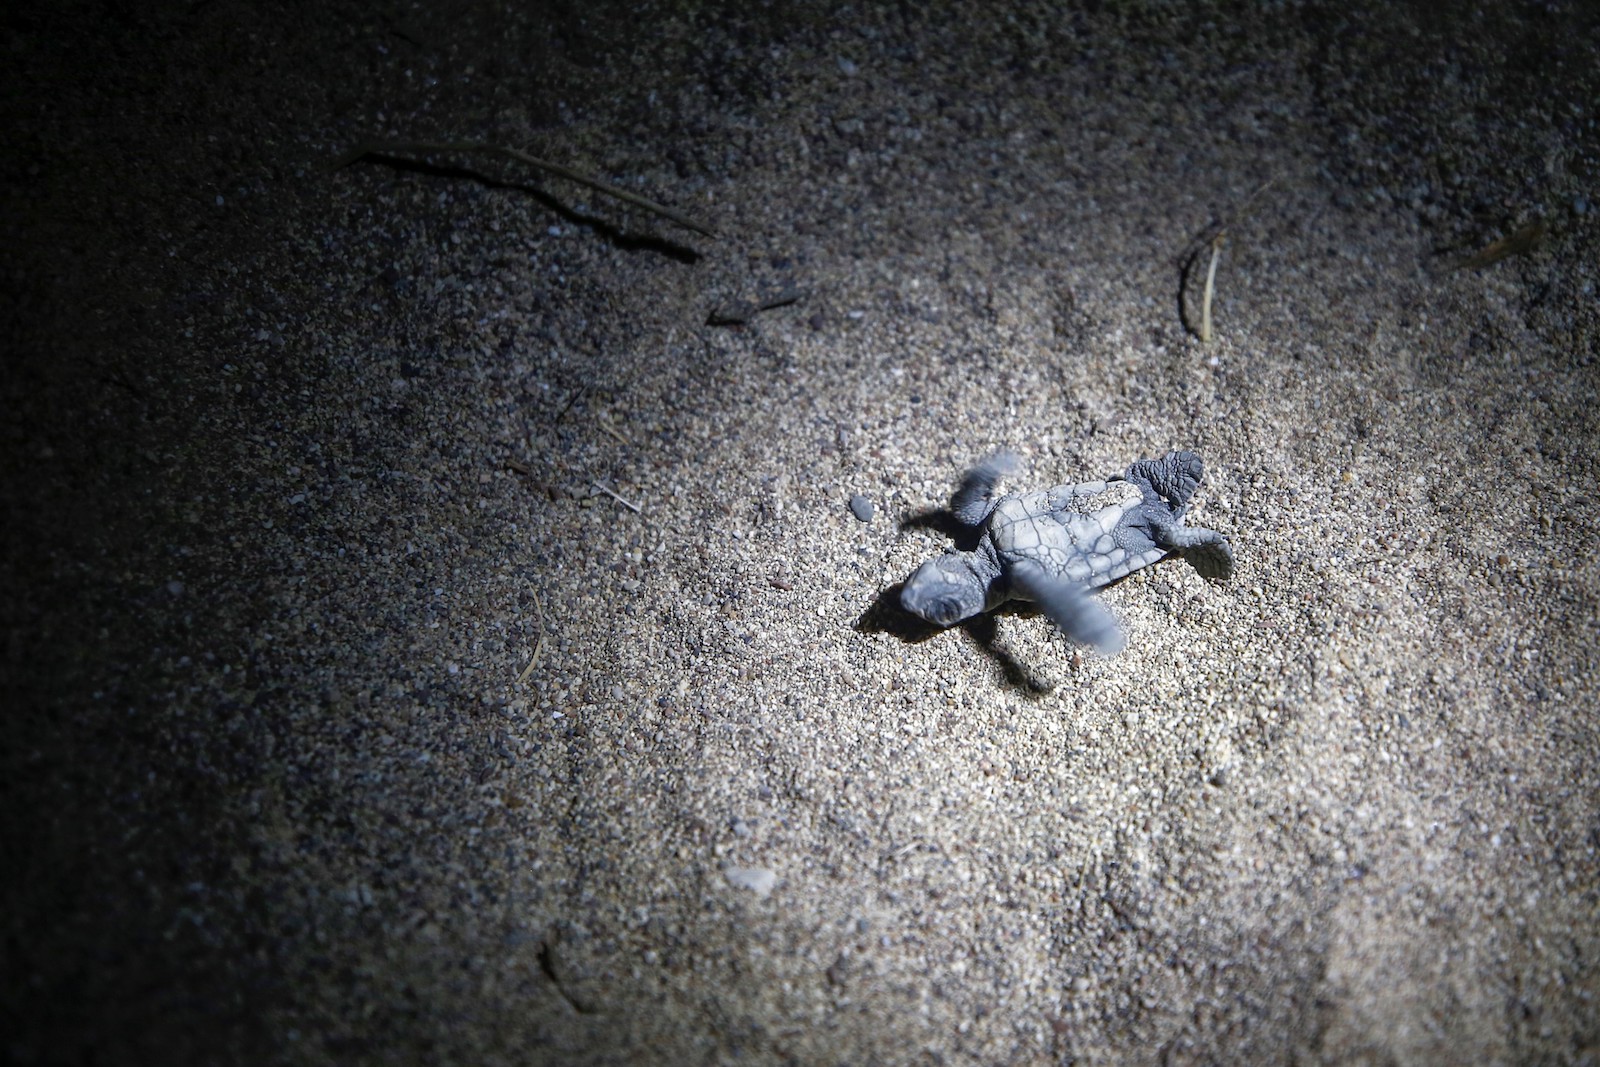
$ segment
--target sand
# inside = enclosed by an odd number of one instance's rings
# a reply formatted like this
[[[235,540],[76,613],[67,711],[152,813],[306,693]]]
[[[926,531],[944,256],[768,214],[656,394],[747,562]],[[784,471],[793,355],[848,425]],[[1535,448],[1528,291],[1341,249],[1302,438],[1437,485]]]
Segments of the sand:
[[[1360,5],[1339,16],[1298,5],[886,6],[635,5],[603,2],[536,8],[190,4],[7,15],[4,271],[6,320],[4,922],[7,1055],[16,1063],[1600,1063],[1600,459],[1599,30],[1580,3],[1442,17],[1429,5]],[[1191,520],[1229,535],[1239,567],[1224,585],[1169,560],[1105,591],[1129,645],[1111,660],[1074,646],[1027,610],[933,633],[896,609],[897,583],[951,540],[933,520],[965,465],[1003,446],[1023,455],[1022,488],[1104,477],[1171,448],[1196,448],[1208,465]],[[717,237],[495,154],[396,151],[337,167],[356,145],[409,140],[512,146],[676,209]],[[1204,276],[1220,231],[1210,341],[1198,338]]]

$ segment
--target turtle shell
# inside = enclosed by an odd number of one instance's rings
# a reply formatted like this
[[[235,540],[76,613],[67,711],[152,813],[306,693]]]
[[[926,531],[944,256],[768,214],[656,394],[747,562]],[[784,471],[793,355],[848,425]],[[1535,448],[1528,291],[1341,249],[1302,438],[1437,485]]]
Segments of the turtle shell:
[[[1046,490],[1006,496],[998,502],[990,518],[988,531],[1004,568],[1024,559],[1042,565],[1050,575],[1096,589],[1164,558],[1168,551],[1154,545],[1146,531],[1128,529],[1140,516],[1144,501],[1140,488],[1127,481],[1113,480],[1059,486]]]

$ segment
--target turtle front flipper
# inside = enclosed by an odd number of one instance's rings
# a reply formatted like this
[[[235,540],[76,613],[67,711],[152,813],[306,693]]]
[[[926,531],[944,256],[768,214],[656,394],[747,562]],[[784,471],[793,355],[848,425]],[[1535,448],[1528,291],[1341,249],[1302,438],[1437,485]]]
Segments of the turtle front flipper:
[[[1020,458],[1010,451],[1000,451],[982,460],[964,474],[960,485],[951,499],[950,510],[957,520],[966,526],[975,527],[982,523],[994,507],[994,491],[1000,480],[1020,469]]]
[[[1083,584],[1051,576],[1043,567],[1031,562],[1020,562],[1012,566],[1009,577],[1013,590],[1037,604],[1040,610],[1071,639],[1091,646],[1107,657],[1115,655],[1125,646],[1125,638],[1114,616],[1086,591]]]
[[[1174,451],[1159,459],[1139,461],[1131,465],[1123,475],[1125,480],[1150,487],[1168,504],[1175,518],[1181,518],[1191,498],[1202,480],[1204,465],[1199,455],[1191,451]]]

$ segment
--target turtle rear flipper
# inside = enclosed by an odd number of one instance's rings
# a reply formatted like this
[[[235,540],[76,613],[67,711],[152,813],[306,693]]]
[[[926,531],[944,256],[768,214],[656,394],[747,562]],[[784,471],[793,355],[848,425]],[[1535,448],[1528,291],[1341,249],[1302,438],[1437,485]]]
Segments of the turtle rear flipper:
[[[1203,528],[1173,526],[1161,531],[1159,542],[1163,547],[1182,556],[1203,578],[1213,581],[1226,581],[1232,576],[1234,560],[1230,544],[1220,532]]]
[[[1150,486],[1168,504],[1175,518],[1181,518],[1191,498],[1202,480],[1204,465],[1199,455],[1191,451],[1174,451],[1159,459],[1139,461],[1129,466],[1123,476],[1127,481]]]
[[[960,485],[951,499],[950,510],[958,521],[969,527],[976,527],[988,516],[994,505],[994,491],[1001,478],[1017,471],[1021,466],[1019,457],[1009,451],[1000,451],[982,460],[964,474]]]
[[[1113,656],[1125,646],[1125,638],[1114,616],[1086,591],[1082,584],[1053,577],[1037,564],[1024,562],[1013,566],[1009,578],[1016,591],[1036,603],[1040,610],[1071,639],[1092,646],[1105,656]]]

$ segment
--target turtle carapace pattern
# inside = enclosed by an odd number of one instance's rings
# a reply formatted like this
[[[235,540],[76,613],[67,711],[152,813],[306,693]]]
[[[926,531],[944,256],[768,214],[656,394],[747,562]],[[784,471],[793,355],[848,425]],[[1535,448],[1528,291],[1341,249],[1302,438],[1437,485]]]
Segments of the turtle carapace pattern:
[[[1115,618],[1089,593],[1170,555],[1182,556],[1204,578],[1221,582],[1232,576],[1233,555],[1227,538],[1214,530],[1184,526],[1182,521],[1203,473],[1203,461],[1193,451],[1174,451],[1159,459],[1137,461],[1118,477],[1030,492],[996,496],[997,484],[1021,465],[1014,453],[998,452],[967,471],[949,506],[957,521],[982,532],[973,552],[951,551],[922,565],[904,584],[900,600],[906,611],[945,628],[1012,600],[1031,601],[1071,638],[1110,656],[1121,650],[1126,640]]]

